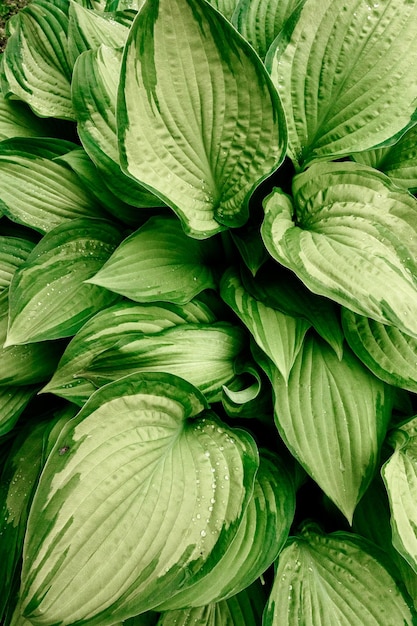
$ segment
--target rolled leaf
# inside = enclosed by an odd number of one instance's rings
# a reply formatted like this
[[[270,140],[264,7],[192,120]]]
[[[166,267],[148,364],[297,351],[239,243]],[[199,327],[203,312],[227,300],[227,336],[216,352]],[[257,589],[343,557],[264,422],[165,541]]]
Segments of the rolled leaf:
[[[120,168],[117,138],[117,125],[115,116],[117,92],[122,56],[122,51],[103,45],[96,49],[83,53],[78,58],[74,67],[72,82],[72,98],[77,122],[78,134],[87,153],[103,175],[105,185],[121,200],[135,207],[157,207],[163,205],[162,201],[129,177],[122,173]]]
[[[284,106],[288,127],[290,158],[299,165],[370,149],[386,142],[394,142],[397,135],[414,122],[417,93],[417,84],[411,79],[417,60],[417,4],[400,0],[380,0],[374,3],[361,0],[310,0],[302,2],[270,49],[266,63]]]
[[[238,271],[231,267],[222,277],[221,286],[221,296],[248,328],[258,346],[268,355],[283,377],[287,380],[310,324],[305,320],[287,315],[271,307],[265,305],[251,296],[243,286]]]
[[[342,309],[342,322],[346,338],[351,348],[362,362],[377,376],[388,384],[412,391],[417,393],[417,339],[406,334],[394,326],[388,326],[363,316],[358,315],[346,309]]]
[[[70,90],[71,72],[67,46],[68,14],[69,0],[33,0],[13,17],[13,29],[4,52],[3,65],[2,90],[5,96],[13,95],[29,104],[35,113],[41,117],[54,117],[73,120],[73,113]]]
[[[343,358],[339,360],[330,346],[312,333],[306,336],[302,348],[299,352],[287,381],[271,363],[268,373],[272,383],[275,400],[275,421],[280,434],[289,449],[307,472],[350,521],[357,503],[370,483],[377,468],[380,450],[391,415],[392,401],[391,389],[365,369],[349,349],[345,348]]]
[[[355,312],[386,324],[395,326],[417,339],[417,201],[410,194],[401,191],[384,175],[368,167],[353,163],[344,162],[314,165],[293,180],[294,208],[288,196],[276,189],[265,201],[265,216],[262,232],[266,247],[275,259],[293,271],[311,291],[334,300]]]
[[[417,518],[416,495],[417,474],[415,461],[417,448],[417,418],[414,417],[395,431],[390,438],[390,442],[394,447],[394,453],[383,466],[381,471],[388,494],[391,513],[392,539],[393,545],[417,574],[417,541],[416,530]]]
[[[180,378],[168,375],[134,374],[107,385],[94,394],[76,417],[63,430],[46,464],[30,511],[24,552],[21,593],[24,617],[41,624],[51,624],[62,621],[106,626],[144,612],[172,596],[172,590],[183,586],[208,562],[216,563],[236,532],[252,493],[254,477],[259,463],[256,445],[249,433],[230,429],[211,413],[204,414],[205,402],[197,390]],[[212,512],[208,507],[211,497],[217,501]]]
[[[88,321],[76,334],[67,347],[50,382],[43,388],[41,392],[49,392],[65,398],[79,405],[83,405],[96,388],[95,384],[82,376],[82,373],[88,371],[91,363],[98,355],[111,348],[125,337],[127,342],[132,336],[138,337],[140,333],[149,335],[153,333],[158,334],[164,329],[188,323],[196,323],[209,324],[215,322],[216,318],[207,307],[198,302],[189,303],[181,307],[167,304],[151,305],[138,305],[131,302],[122,301],[98,313]]]
[[[159,216],[150,219],[137,231],[124,240],[101,269],[89,282],[99,285],[138,302],[166,301],[178,304],[185,304],[202,291],[216,286],[212,267],[219,257],[219,248],[214,242],[195,241],[185,234],[178,219],[174,217]]]
[[[196,238],[206,238],[229,226],[236,227],[246,223],[248,216],[247,202],[255,187],[281,164],[285,154],[286,131],[281,105],[267,73],[254,51],[225,19],[206,2],[199,0],[147,0],[135,19],[125,49],[120,80],[117,114],[122,167],[124,171],[152,191],[174,210],[180,218],[187,233]]]
[[[79,177],[65,165],[55,160],[78,147],[74,144],[64,140],[37,138],[15,138],[1,142],[0,147],[0,207],[11,220],[24,224],[42,233],[48,232],[56,226],[67,221],[84,216],[99,217],[103,216],[103,211],[94,198],[83,185]]]
[[[34,342],[71,336],[91,317],[102,308],[113,303],[118,296],[97,286],[84,283],[108,258],[121,239],[121,233],[114,225],[104,220],[92,220],[78,219],[59,226],[43,237],[14,275],[10,288],[9,326],[5,346]]]
[[[311,530],[290,540],[286,548],[281,553],[275,575],[275,580],[264,616],[263,626],[292,626],[299,621],[305,626],[326,626],[330,624],[339,624],[345,626],[353,624],[365,624],[369,626],[379,626],[387,622],[393,626],[410,626],[415,623],[416,614],[390,574],[379,561],[380,553],[371,543],[360,537],[349,533],[337,532],[328,535]]]

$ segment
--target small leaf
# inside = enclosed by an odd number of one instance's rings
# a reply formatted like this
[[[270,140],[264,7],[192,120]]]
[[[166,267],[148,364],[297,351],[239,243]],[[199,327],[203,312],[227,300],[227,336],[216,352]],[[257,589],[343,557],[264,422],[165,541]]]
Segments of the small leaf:
[[[125,377],[97,391],[73,420],[62,430],[55,447],[47,460],[30,512],[23,558],[22,585],[23,615],[31,621],[81,623],[89,621],[90,626],[106,626],[149,610],[170,597],[173,589],[181,587],[209,561],[216,563],[236,532],[252,493],[254,477],[259,463],[256,445],[249,433],[230,429],[211,413],[204,413],[205,400],[194,387],[177,377],[158,373]],[[204,508],[211,497],[217,501],[212,513]]]
[[[178,214],[187,233],[196,238],[207,238],[229,226],[236,227],[246,223],[248,216],[247,202],[255,187],[279,166],[284,157],[286,132],[282,108],[266,71],[254,51],[226,20],[206,2],[199,0],[147,0],[135,19],[125,49],[121,74],[117,112],[122,166],[125,172],[156,194]]]
[[[391,389],[365,369],[349,349],[345,348],[343,358],[339,360],[329,345],[311,333],[306,336],[303,346],[297,356],[287,382],[272,363],[267,373],[270,377],[275,397],[275,421],[280,434],[289,449],[307,472],[350,521],[357,503],[370,483],[377,467],[380,450],[391,414],[392,402]]]
[[[388,492],[391,514],[392,538],[393,545],[417,574],[417,537],[416,533],[417,521],[416,493],[417,475],[416,457],[417,451],[417,418],[413,417],[408,423],[404,424],[393,433],[390,440],[395,447],[394,453],[383,466],[381,472]]]
[[[294,162],[300,165],[373,148],[385,142],[394,142],[397,135],[414,122],[417,93],[417,84],[411,79],[417,60],[417,4],[401,0],[381,0],[373,3],[360,0],[311,0],[302,2],[270,49],[266,62],[285,108],[289,137],[289,155]]]
[[[68,345],[50,382],[42,389],[42,393],[49,392],[61,396],[76,404],[83,405],[96,388],[92,382],[82,377],[82,372],[88,371],[91,363],[98,355],[111,348],[118,342],[141,333],[149,335],[153,333],[158,334],[164,329],[188,323],[196,323],[209,324],[215,322],[216,318],[207,307],[198,302],[191,302],[181,307],[168,304],[149,305],[145,304],[139,305],[132,302],[122,301],[98,313],[83,325]]]
[[[114,302],[116,296],[110,292],[99,287],[85,283],[107,259],[120,241],[121,234],[117,228],[105,220],[93,220],[79,219],[60,225],[43,237],[14,275],[10,288],[9,325],[6,346],[71,336],[93,315],[103,307]]]
[[[5,96],[13,95],[29,104],[35,113],[41,117],[54,117],[73,120],[70,90],[71,73],[67,45],[68,15],[69,0],[32,0],[29,5],[24,7],[13,19],[13,29],[4,52],[3,64],[2,89]]]
[[[101,217],[103,212],[83,185],[79,177],[65,165],[55,160],[78,147],[73,143],[57,139],[31,138],[14,138],[0,143],[0,207],[11,220],[24,224],[42,233],[47,232],[60,224],[79,217]]]
[[[251,296],[244,288],[238,271],[231,267],[223,276],[221,282],[221,296],[248,328],[257,344],[269,357],[281,373],[285,380],[287,380],[294,362],[301,347],[305,334],[311,325],[305,320],[287,315],[271,307],[265,305]]]
[[[342,322],[346,338],[351,348],[362,362],[377,376],[388,384],[412,391],[417,393],[417,339],[406,334],[394,326],[388,326],[363,316],[358,315],[347,309],[342,308]]]
[[[166,301],[183,305],[205,289],[215,288],[215,283],[212,267],[219,257],[219,248],[212,242],[202,242],[192,239],[185,234],[179,221],[174,217],[159,216],[150,219],[137,231],[124,240],[101,269],[89,282],[99,285],[138,302]]]
[[[97,49],[83,53],[78,57],[74,67],[72,82],[72,98],[76,116],[78,133],[85,150],[103,175],[105,185],[121,200],[135,207],[157,207],[165,205],[162,201],[129,177],[122,173],[119,162],[119,156],[117,140],[117,127],[115,115],[117,91],[123,51],[102,45]]]
[[[300,0],[240,0],[233,15],[232,20],[233,24],[243,36],[254,48],[262,59],[265,59],[266,54],[272,43],[284,26],[287,20],[295,9],[300,4]]]
[[[327,626],[334,623],[343,626],[359,625],[376,626],[388,623],[392,626],[411,626],[415,623],[416,613],[407,603],[395,581],[379,561],[379,552],[366,540],[353,534],[338,532],[327,535],[311,530],[289,541],[279,558],[274,583],[263,621],[264,626],[292,626],[298,622],[306,626]]]
[[[294,208],[289,197],[276,189],[265,201],[265,218],[262,229],[265,245],[275,259],[293,271],[311,291],[334,300],[355,312],[383,323],[395,326],[417,339],[417,201],[409,194],[400,190],[384,175],[368,167],[353,163],[344,162],[312,165],[306,172],[293,179]]]

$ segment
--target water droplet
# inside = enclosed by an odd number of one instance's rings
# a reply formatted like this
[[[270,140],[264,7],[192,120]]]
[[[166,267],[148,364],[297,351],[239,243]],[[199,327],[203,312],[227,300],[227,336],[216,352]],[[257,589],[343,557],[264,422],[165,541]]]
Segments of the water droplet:
[[[201,530],[200,534],[202,537],[206,537],[206,533],[207,534],[205,530]]]

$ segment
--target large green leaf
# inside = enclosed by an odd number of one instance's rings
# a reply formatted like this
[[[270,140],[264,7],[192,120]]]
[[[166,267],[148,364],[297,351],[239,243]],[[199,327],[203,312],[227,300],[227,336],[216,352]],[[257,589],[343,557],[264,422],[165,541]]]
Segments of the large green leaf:
[[[162,201],[123,173],[120,168],[117,138],[117,127],[115,115],[117,90],[123,51],[102,45],[98,49],[82,53],[75,63],[72,82],[72,99],[78,126],[78,133],[85,149],[94,163],[103,174],[104,182],[114,194],[122,200],[136,207],[157,207],[163,205]]]
[[[394,452],[384,465],[381,471],[387,490],[390,502],[392,534],[393,545],[417,573],[417,538],[416,534],[417,520],[416,494],[417,490],[417,467],[416,463],[417,447],[417,418],[415,417],[393,432],[390,441],[395,448]]]
[[[88,368],[80,373],[81,377],[91,381],[98,387],[131,373],[151,371],[172,373],[183,378],[199,388],[210,402],[221,401],[223,385],[231,385],[236,378],[235,362],[246,346],[246,336],[241,328],[228,323],[206,325],[198,324],[184,324],[164,330],[157,334],[144,334],[125,336],[114,345],[101,352],[91,361]]]
[[[50,135],[50,123],[34,115],[30,109],[24,103],[5,99],[0,90],[0,141],[14,137],[43,137]]]
[[[79,177],[64,164],[56,160],[78,147],[73,143],[57,139],[24,137],[6,140],[0,143],[0,207],[11,220],[24,224],[42,233],[46,232],[60,224],[78,217],[99,217],[103,215],[103,211],[94,198],[83,185]]]
[[[363,316],[358,315],[347,309],[342,309],[342,322],[346,338],[352,350],[374,374],[389,384],[412,391],[417,393],[417,339],[406,334],[394,326],[388,326]]]
[[[73,120],[70,89],[71,72],[67,46],[68,14],[69,0],[33,0],[13,18],[13,28],[4,53],[2,68],[2,90],[5,96],[12,95],[28,103],[35,113],[41,117],[54,117]]]
[[[284,26],[291,14],[302,0],[240,0],[237,5],[232,18],[232,22],[238,30],[254,48],[262,59],[264,59],[269,48]]]
[[[314,529],[310,529],[301,535],[291,539],[279,557],[274,584],[264,617],[263,626],[294,626],[297,622],[307,626],[350,626],[354,625],[379,626],[386,624],[393,626],[413,626],[417,617],[415,611],[411,608],[392,577],[379,561],[379,552],[371,544],[361,537],[348,533],[337,532],[326,535]]]
[[[265,450],[260,455],[260,465],[256,476],[253,494],[235,536],[228,546],[225,546],[224,553],[214,565],[209,563],[196,575],[197,581],[186,589],[175,594],[165,602],[158,606],[158,610],[186,608],[192,606],[201,606],[229,598],[235,595],[258,579],[276,559],[286,540],[293,520],[295,509],[295,491],[293,478],[283,459]]]
[[[220,247],[211,241],[198,241],[187,236],[184,232],[178,219],[174,217],[159,216],[150,219],[137,231],[124,240],[101,269],[89,282],[99,285],[138,302],[168,301],[173,303],[184,304],[205,289],[214,288],[215,284],[213,268],[219,257]]]
[[[15,273],[10,286],[9,311],[9,323],[6,346],[71,336],[93,315],[105,306],[113,303],[117,296],[103,288],[85,283],[108,258],[120,241],[121,233],[114,225],[105,220],[85,219],[81,218],[61,225],[46,234]]]
[[[313,292],[329,297],[357,313],[396,327],[417,339],[417,201],[411,195],[392,184],[386,176],[366,166],[348,162],[313,165],[293,180],[294,208],[289,197],[276,189],[265,201],[265,216],[262,232],[266,247],[275,259],[293,271]]]
[[[189,608],[166,612],[162,614],[156,626],[187,626],[193,624],[196,626],[257,626],[261,623],[263,610],[265,603],[265,593],[259,581],[257,583],[245,589],[239,593],[225,600],[200,607]]]
[[[301,165],[312,161],[369,149],[391,140],[412,122],[416,107],[417,84],[413,79],[417,58],[417,6],[414,1],[394,0],[380,0],[374,3],[361,0],[311,0],[301,3],[298,12],[288,21],[287,26],[271,47],[267,60],[273,81],[282,99],[288,124],[289,154],[296,164]]]
[[[93,394],[81,411],[63,430],[45,466],[30,512],[23,557],[22,592],[24,615],[34,623],[48,625],[62,622],[105,626],[149,610],[170,597],[175,589],[186,586],[208,561],[215,564],[235,534],[252,494],[254,477],[259,461],[256,445],[249,433],[230,429],[211,412],[204,412],[205,401],[195,388],[180,378],[160,373],[128,376],[104,387]],[[209,509],[211,497],[215,500],[213,511]]]
[[[50,392],[63,397],[82,406],[97,387],[89,380],[82,377],[82,373],[88,371],[92,361],[103,352],[113,347],[116,343],[126,341],[132,336],[137,338],[141,333],[149,335],[153,333],[157,334],[165,329],[188,323],[195,324],[208,324],[216,322],[216,318],[207,307],[198,302],[192,302],[181,307],[169,304],[147,305],[137,305],[132,302],[122,301],[98,313],[88,321],[76,334],[67,347],[50,382],[43,388],[42,392]]]
[[[257,344],[269,357],[280,372],[284,379],[287,380],[294,362],[301,347],[305,335],[311,324],[304,319],[282,313],[278,310],[264,304],[250,295],[244,288],[238,271],[234,268],[230,268],[222,277],[221,286],[221,296],[248,328]]]
[[[3,436],[11,431],[29,402],[37,392],[40,387],[33,385],[16,386],[6,385],[4,386],[0,386],[0,436]]]
[[[197,238],[208,237],[227,227],[244,225],[248,217],[247,201],[257,185],[280,165],[285,153],[286,128],[280,102],[267,73],[254,51],[226,20],[204,0],[147,0],[135,19],[125,49],[121,75],[117,110],[122,168],[172,207],[182,221],[186,232]]]
[[[212,6],[216,8],[221,14],[229,20],[231,20],[233,14],[235,10],[238,0],[208,0]]]
[[[306,337],[302,348],[299,352],[287,381],[272,364],[266,367],[272,383],[275,399],[275,421],[280,434],[291,452],[315,481],[350,521],[357,503],[370,483],[377,467],[380,450],[391,414],[392,400],[391,389],[367,370],[347,347],[344,351],[343,357],[340,361],[329,345],[310,332]]]
[[[34,246],[34,242],[20,237],[2,236],[0,234],[0,292],[8,289],[13,275],[17,268],[24,262]]]

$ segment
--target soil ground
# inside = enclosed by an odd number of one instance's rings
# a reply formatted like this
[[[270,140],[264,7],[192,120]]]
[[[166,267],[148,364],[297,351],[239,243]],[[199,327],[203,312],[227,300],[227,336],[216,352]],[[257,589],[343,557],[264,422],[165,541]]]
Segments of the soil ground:
[[[29,0],[0,0],[0,53],[3,52],[6,42],[6,32],[5,28],[7,20],[16,13],[22,8],[28,4]]]

